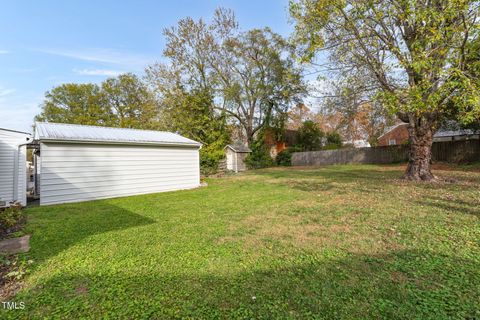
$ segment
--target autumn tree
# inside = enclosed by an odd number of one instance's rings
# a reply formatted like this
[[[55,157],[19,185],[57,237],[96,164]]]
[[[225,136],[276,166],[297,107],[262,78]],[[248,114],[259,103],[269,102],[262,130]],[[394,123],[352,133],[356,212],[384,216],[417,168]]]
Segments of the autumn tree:
[[[454,107],[461,122],[470,122],[480,114],[479,84],[467,70],[466,59],[469,53],[468,43],[478,39],[478,1],[470,0],[421,0],[415,1],[401,0],[300,0],[291,2],[291,13],[296,22],[295,40],[299,43],[302,57],[307,61],[313,58],[319,50],[327,50],[330,54],[330,61],[337,69],[368,74],[378,90],[377,98],[391,112],[407,123],[410,139],[409,161],[405,174],[405,179],[416,180],[434,180],[430,167],[433,136],[440,122]]]
[[[393,124],[393,117],[380,102],[373,98],[376,91],[370,89],[366,89],[365,85],[370,81],[364,77],[360,77],[358,74],[354,77],[350,76],[345,76],[331,83],[329,87],[332,94],[326,97],[321,105],[322,113],[330,115],[332,119],[335,114],[339,119],[335,129],[330,131],[335,131],[341,134],[345,141],[353,142],[357,140],[366,140],[372,145],[376,144],[378,137],[383,133],[385,126]],[[373,86],[368,87],[373,89]]]
[[[314,119],[314,113],[303,103],[299,103],[292,107],[291,109],[288,113],[288,121],[287,125],[288,129],[294,130],[298,130],[303,124],[305,121]]]

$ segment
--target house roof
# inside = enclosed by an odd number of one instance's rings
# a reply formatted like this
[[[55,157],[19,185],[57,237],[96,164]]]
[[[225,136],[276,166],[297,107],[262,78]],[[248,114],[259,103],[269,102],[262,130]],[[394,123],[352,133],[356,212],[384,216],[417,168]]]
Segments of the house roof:
[[[439,129],[434,135],[434,138],[446,137],[459,136],[467,135],[471,135],[475,134],[473,130],[467,129],[447,130],[443,129]],[[379,137],[379,139],[385,135],[391,132],[397,128],[408,125],[407,123],[399,123],[395,125],[390,127],[386,128],[384,133]]]
[[[443,130],[439,129],[434,135],[434,138],[447,137],[458,136],[469,135],[473,135],[474,133],[473,131],[469,129],[449,130]]]
[[[379,139],[383,137],[385,135],[400,127],[405,126],[409,125],[407,124],[409,123],[398,123],[398,124],[388,127],[385,128],[384,133],[380,136],[377,138]]]
[[[88,142],[93,143],[108,143],[131,144],[144,144],[167,145],[201,146],[200,143],[184,137],[175,133],[160,131],[131,129],[127,128],[118,128],[82,125],[71,124],[45,123],[37,122],[35,125],[35,139],[42,141]]]
[[[5,131],[6,131],[22,134],[29,135],[31,134],[26,132],[15,130],[4,128],[0,128],[0,130]]]
[[[228,145],[224,148],[229,148],[236,152],[243,153],[249,153],[253,151],[246,146],[239,143],[234,143],[236,144]]]

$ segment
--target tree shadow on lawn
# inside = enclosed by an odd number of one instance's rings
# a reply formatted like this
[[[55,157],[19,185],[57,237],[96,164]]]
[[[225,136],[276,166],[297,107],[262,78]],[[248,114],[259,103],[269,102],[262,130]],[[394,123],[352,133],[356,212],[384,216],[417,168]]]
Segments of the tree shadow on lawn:
[[[79,204],[68,204],[30,208],[26,210],[28,216],[27,231],[32,234],[31,241],[31,250],[29,254],[37,264],[53,256],[54,256],[90,236],[107,232],[148,225],[156,222],[151,219],[111,204],[106,200],[101,200],[97,201],[92,201]]]
[[[436,174],[440,173],[440,179],[446,178],[446,182],[414,182],[401,179],[403,174],[403,167],[399,166],[392,166],[364,165],[331,165],[333,166],[311,167],[291,167],[285,170],[271,169],[267,169],[255,171],[256,175],[274,179],[293,188],[303,191],[328,191],[337,189],[340,191],[344,190],[348,184],[352,184],[352,188],[359,192],[367,194],[376,194],[386,185],[403,184],[409,184],[427,189],[442,189],[454,187],[458,187],[470,189],[476,184],[480,183],[480,176],[476,175],[465,176],[463,171],[456,171],[462,174],[455,174],[454,170],[446,171],[433,171]],[[452,177],[455,182],[451,183]]]
[[[472,199],[468,201],[457,199],[449,199],[436,196],[427,196],[421,201],[417,201],[418,204],[453,213],[458,214],[469,214],[480,218],[480,204],[478,199]]]
[[[350,181],[361,179],[378,180],[384,180],[387,178],[395,178],[401,174],[399,170],[381,170],[380,167],[372,165],[373,166],[364,165],[360,166],[350,165],[340,166],[342,165],[331,165],[333,166],[309,167],[286,167],[286,170],[279,170],[273,169],[257,170],[253,173],[257,175],[280,179],[281,178],[320,178]]]
[[[337,189],[343,192],[350,183],[355,190],[364,193],[377,193],[377,188],[381,188],[383,184],[389,180],[395,179],[399,177],[399,172],[390,170],[386,171],[374,166],[370,167],[340,166],[313,167],[308,169],[292,167],[291,170],[259,170],[254,173],[264,177],[276,179],[279,183],[287,185],[297,190],[310,192],[315,191],[333,191]]]
[[[188,270],[179,259],[178,266],[167,273],[153,270],[144,274],[136,274],[134,270],[118,270],[118,274],[62,274],[56,275],[19,294],[15,300],[25,302],[26,310],[9,313],[14,318],[40,318],[54,314],[61,318],[100,318],[104,317],[137,319],[190,318],[251,319],[294,318],[351,319],[355,318],[378,319],[443,319],[452,318],[473,319],[479,316],[479,296],[480,275],[477,261],[457,258],[426,251],[399,251],[384,255],[350,255],[334,258],[328,254],[320,255],[307,253],[275,261],[265,267],[237,272],[216,266],[222,271],[222,275],[200,270]]]

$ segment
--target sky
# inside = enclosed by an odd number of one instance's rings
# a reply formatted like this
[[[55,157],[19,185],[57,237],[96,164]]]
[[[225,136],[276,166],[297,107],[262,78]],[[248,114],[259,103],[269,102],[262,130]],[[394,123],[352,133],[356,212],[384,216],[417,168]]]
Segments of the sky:
[[[165,41],[161,31],[165,28],[176,25],[177,21],[187,16],[209,20],[218,6],[233,9],[243,31],[251,28],[269,26],[274,31],[285,36],[289,35],[293,28],[289,22],[288,11],[288,0],[225,0],[221,1],[209,0],[162,0],[121,0],[84,0],[42,1],[3,1],[0,16],[0,128],[31,132],[34,116],[39,113],[45,92],[62,83],[82,83],[91,82],[98,83],[109,77],[125,72],[143,73],[145,66],[161,60]]]

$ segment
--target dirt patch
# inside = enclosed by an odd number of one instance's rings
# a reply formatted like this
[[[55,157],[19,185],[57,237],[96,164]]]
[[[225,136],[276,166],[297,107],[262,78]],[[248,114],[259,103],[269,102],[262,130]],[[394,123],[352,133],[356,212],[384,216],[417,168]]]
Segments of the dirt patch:
[[[296,207],[305,204],[306,213],[295,215],[290,215],[274,212],[264,215],[255,215],[247,217],[229,228],[229,235],[218,239],[217,243],[223,243],[234,242],[241,243],[245,250],[253,252],[260,248],[269,248],[274,244],[306,249],[317,249],[321,247],[333,247],[345,249],[352,252],[361,252],[374,248],[377,252],[386,246],[380,239],[376,239],[371,233],[355,228],[355,219],[359,218],[358,215],[336,218],[335,222],[330,219],[335,219],[327,213],[323,216],[317,212],[311,210],[315,206],[311,203],[305,203],[301,200]]]
[[[6,256],[0,256],[1,259],[0,264],[0,300],[7,300],[12,297],[21,289],[22,285],[21,278],[23,274],[23,266],[15,255],[8,255]]]
[[[76,288],[75,289],[75,294],[78,295],[86,295],[88,293],[88,289],[86,285],[80,285]]]
[[[396,271],[395,271],[391,273],[391,278],[393,282],[403,284],[408,282],[409,280],[407,275],[402,272]]]

